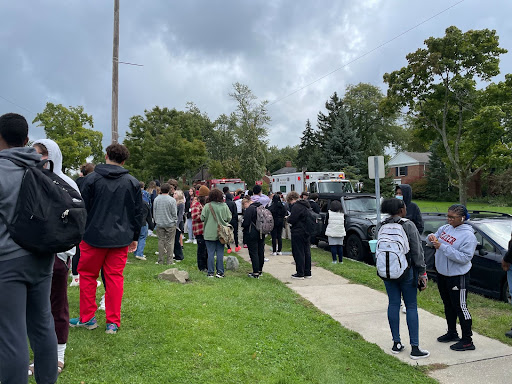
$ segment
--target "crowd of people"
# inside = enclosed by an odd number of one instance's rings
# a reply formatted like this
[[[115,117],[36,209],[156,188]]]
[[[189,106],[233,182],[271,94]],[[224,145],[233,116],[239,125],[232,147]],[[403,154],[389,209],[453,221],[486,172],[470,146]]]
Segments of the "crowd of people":
[[[317,194],[290,192],[265,195],[259,185],[247,191],[210,188],[200,184],[180,191],[177,180],[171,179],[161,185],[158,179],[145,184],[136,179],[123,167],[129,156],[127,148],[119,143],[107,146],[104,164],[86,164],[80,168],[80,176],[75,182],[62,172],[62,154],[58,144],[49,139],[37,140],[28,147],[28,124],[21,114],[0,115],[0,265],[0,288],[10,294],[0,296],[0,382],[5,384],[27,382],[27,375],[34,375],[37,383],[54,383],[64,366],[69,327],[80,327],[92,330],[99,326],[95,314],[100,307],[95,301],[100,274],[104,287],[105,333],[114,335],[120,330],[124,279],[123,273],[129,252],[142,261],[148,260],[144,252],[147,237],[154,232],[158,238],[157,265],[171,265],[184,259],[183,243],[196,244],[197,267],[208,278],[225,278],[224,250],[229,254],[247,248],[252,266],[248,278],[259,279],[262,275],[265,262],[265,239],[268,234],[272,239],[272,256],[283,255],[282,237],[290,231],[291,245],[296,271],[290,278],[301,280],[312,278],[311,250],[316,244],[316,237],[311,237],[309,225],[311,212],[320,212]],[[417,293],[427,287],[424,256],[419,235],[424,228],[419,209],[411,200],[412,192],[409,185],[398,185],[395,197],[382,202],[381,211],[388,216],[377,228],[377,258],[387,254],[388,275],[383,278],[389,300],[388,319],[393,341],[392,353],[401,353],[404,349],[399,332],[400,304],[403,298],[411,347],[410,358],[417,359],[428,357],[430,352],[420,349],[417,303]],[[87,214],[83,239],[77,246],[56,254],[35,254],[25,249],[12,239],[8,227],[13,218],[24,172],[27,167],[34,167],[43,159],[52,160],[54,173],[81,195]],[[472,338],[472,319],[466,303],[469,272],[477,241],[471,227],[463,222],[469,218],[467,208],[457,204],[449,207],[446,224],[426,239],[436,250],[435,257],[440,297],[443,303],[448,332],[436,338],[441,343],[453,342],[450,348],[456,351],[475,350]],[[325,217],[326,234],[334,263],[343,263],[343,245],[346,234],[344,213],[340,201],[332,201]],[[403,233],[400,248],[407,262],[399,277],[390,277],[389,251],[380,252],[379,248],[396,233]],[[71,268],[71,286],[79,286],[79,312],[76,317],[70,318],[67,294],[69,268]],[[502,264],[512,282],[512,239]],[[226,242],[220,235],[220,227],[233,228],[233,242]],[[27,336],[34,355],[33,363],[29,362]],[[457,334],[456,323],[458,318],[462,331],[461,337]]]

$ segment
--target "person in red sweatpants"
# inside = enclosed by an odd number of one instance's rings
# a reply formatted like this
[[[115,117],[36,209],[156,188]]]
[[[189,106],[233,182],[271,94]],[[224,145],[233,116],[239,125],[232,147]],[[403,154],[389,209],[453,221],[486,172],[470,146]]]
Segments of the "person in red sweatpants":
[[[127,253],[135,251],[142,222],[142,195],[138,180],[131,176],[126,169],[122,167],[129,156],[128,150],[125,146],[115,143],[106,148],[106,164],[100,164],[96,166],[95,171],[84,178],[80,189],[88,214],[86,228],[83,240],[80,244],[81,257],[78,266],[78,272],[80,276],[80,316],[70,319],[70,326],[91,329],[99,327],[94,314],[97,309],[96,299],[97,279],[102,268],[105,280],[106,334],[116,334],[121,324],[121,307],[124,279],[123,273],[127,258]]]

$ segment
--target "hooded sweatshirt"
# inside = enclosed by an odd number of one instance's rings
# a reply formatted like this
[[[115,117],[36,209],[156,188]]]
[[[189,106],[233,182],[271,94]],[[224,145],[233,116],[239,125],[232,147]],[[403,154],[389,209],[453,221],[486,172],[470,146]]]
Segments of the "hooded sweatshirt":
[[[270,202],[270,198],[267,196],[263,194],[253,194],[255,195],[251,196],[251,200],[254,202],[258,202],[262,204],[260,205],[267,206]]]
[[[454,228],[451,224],[446,224],[438,229],[435,236],[441,244],[439,249],[436,250],[435,257],[435,264],[438,273],[445,276],[452,276],[463,275],[470,271],[472,265],[471,261],[477,245],[477,240],[474,234],[473,228],[467,224],[462,224]]]
[[[112,164],[100,164],[95,167],[95,171],[85,177],[81,189],[81,193],[85,203],[88,214],[84,239],[87,244],[99,248],[118,248],[128,246],[133,240],[137,242],[142,224],[142,196],[139,181],[129,174],[125,168]]]
[[[424,227],[423,221],[419,207],[414,203],[412,201],[412,188],[407,184],[402,184],[396,187],[401,189],[403,197],[403,200],[406,205],[407,215],[406,213],[406,218],[410,220],[414,223],[420,234],[423,233]]]
[[[42,139],[34,142],[33,145],[37,144],[41,144],[47,149],[48,153],[48,160],[52,160],[54,167],[53,172],[78,192],[80,192],[78,187],[76,183],[72,179],[62,172],[62,160],[63,158],[62,153],[57,143],[50,139]],[[69,250],[65,252],[58,253],[57,256],[66,263],[69,257],[75,255],[76,250],[75,246]]]
[[[306,215],[308,211],[311,207],[308,201],[304,200],[297,200],[291,207],[291,213],[288,218],[288,222],[291,226],[291,235],[297,235],[301,236],[310,235],[306,233]]]
[[[22,180],[25,170],[7,159],[11,158],[17,160],[30,166],[35,166],[41,159],[41,155],[39,155],[33,147],[16,147],[7,149],[0,150],[0,213],[7,222],[11,222],[13,218]],[[0,220],[0,261],[9,260],[29,255],[31,253],[17,244],[11,237],[3,220]]]

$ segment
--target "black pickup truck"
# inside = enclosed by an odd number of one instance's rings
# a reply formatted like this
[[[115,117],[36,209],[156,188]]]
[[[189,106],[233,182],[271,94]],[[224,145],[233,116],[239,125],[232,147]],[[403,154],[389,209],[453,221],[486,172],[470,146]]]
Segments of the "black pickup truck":
[[[367,262],[373,264],[368,241],[373,238],[377,221],[377,209],[380,208],[380,203],[377,207],[376,197],[372,194],[352,193],[341,194],[321,193],[318,200],[322,216],[324,216],[324,226],[322,234],[316,237],[320,240],[327,241],[327,236],[325,236],[326,222],[325,217],[329,209],[331,202],[335,200],[341,201],[343,212],[345,215],[345,229],[347,234],[345,238],[344,247],[344,255],[355,260]]]

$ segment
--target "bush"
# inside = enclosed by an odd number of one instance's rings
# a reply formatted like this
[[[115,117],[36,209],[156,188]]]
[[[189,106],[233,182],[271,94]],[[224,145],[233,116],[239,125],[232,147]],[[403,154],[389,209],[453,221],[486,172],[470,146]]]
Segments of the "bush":
[[[412,198],[415,199],[428,199],[428,181],[425,177],[410,183],[410,185],[412,189]]]

